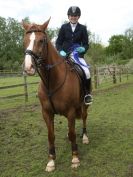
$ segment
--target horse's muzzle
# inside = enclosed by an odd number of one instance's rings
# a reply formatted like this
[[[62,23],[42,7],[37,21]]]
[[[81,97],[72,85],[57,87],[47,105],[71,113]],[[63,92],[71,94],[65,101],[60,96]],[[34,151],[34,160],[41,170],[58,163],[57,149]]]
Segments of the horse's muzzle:
[[[31,76],[35,74],[35,69],[34,68],[30,70],[24,70],[27,74]]]
[[[34,75],[36,71],[33,65],[29,66],[31,67],[26,67],[24,62],[23,67],[23,69],[26,74],[31,76]]]

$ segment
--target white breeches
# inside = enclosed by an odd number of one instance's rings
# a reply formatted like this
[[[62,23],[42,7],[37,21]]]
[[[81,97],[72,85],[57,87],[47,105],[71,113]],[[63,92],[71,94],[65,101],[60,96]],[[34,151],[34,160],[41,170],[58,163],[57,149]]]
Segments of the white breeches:
[[[88,67],[84,67],[87,66],[87,64],[85,60],[83,59],[85,58],[79,58],[79,60],[83,65],[80,65],[84,71],[86,75],[86,78],[89,79],[90,79],[91,75],[90,77],[90,72]],[[71,56],[75,63],[79,64],[74,58],[72,53]],[[85,66],[83,66],[84,64]]]

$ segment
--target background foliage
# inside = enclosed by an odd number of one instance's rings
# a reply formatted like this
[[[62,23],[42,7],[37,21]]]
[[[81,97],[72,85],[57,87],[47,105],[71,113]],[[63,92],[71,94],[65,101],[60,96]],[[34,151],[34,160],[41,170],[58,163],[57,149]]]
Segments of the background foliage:
[[[95,64],[116,63],[121,64],[125,63],[131,59],[133,58],[133,29],[132,27],[130,28],[125,30],[125,34],[121,35],[113,35],[109,40],[109,45],[107,46],[102,45],[101,41],[100,41],[98,36],[97,36],[93,33],[89,31],[88,30],[90,44],[90,48],[87,54],[87,58],[91,63]],[[23,59],[23,53],[24,55],[23,46],[23,37],[24,31],[21,25],[21,23],[16,20],[12,18],[4,19],[6,18],[0,17],[0,70],[7,70],[11,69],[12,70],[16,70],[20,69]],[[59,28],[54,29],[50,28],[48,28],[47,33],[48,31],[49,38],[53,41],[55,41],[58,34]],[[27,16],[24,20],[28,22],[30,22],[29,18]]]

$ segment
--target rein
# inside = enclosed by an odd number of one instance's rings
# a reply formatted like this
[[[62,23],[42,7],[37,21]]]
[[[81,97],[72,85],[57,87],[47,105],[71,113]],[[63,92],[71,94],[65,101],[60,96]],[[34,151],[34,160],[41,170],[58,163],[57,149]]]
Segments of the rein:
[[[45,59],[43,57],[39,56],[36,54],[31,50],[26,50],[25,53],[25,55],[30,55],[33,59],[35,68],[40,77],[43,82],[43,83],[45,86],[48,97],[51,104],[54,112],[57,113],[56,109],[55,108],[52,100],[52,96],[63,86],[66,80],[67,74],[67,68],[65,60],[63,60],[59,62],[53,63],[55,64],[47,64],[47,65],[44,63]],[[50,75],[50,70],[59,65],[63,63],[65,63],[65,76],[63,82],[56,88],[52,91],[49,91],[49,87]],[[40,68],[43,66],[48,72],[48,79],[45,81],[40,71]],[[30,30],[26,32],[26,34],[34,32],[40,32],[45,34],[45,32],[40,30]],[[46,59],[48,56],[48,45],[47,38],[45,38],[45,43],[43,44],[45,44],[47,48],[47,52]]]

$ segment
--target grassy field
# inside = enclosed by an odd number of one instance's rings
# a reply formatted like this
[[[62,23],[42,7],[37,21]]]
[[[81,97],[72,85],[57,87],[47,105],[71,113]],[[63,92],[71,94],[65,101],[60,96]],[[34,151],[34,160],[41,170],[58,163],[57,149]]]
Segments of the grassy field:
[[[76,126],[77,134],[77,140],[79,147],[81,166],[76,170],[71,170],[71,150],[69,142],[66,137],[67,131],[67,122],[65,118],[61,116],[56,116],[55,121],[56,147],[57,158],[56,161],[56,168],[55,172],[49,173],[45,172],[45,168],[47,161],[47,153],[48,149],[47,138],[47,130],[41,114],[40,107],[37,98],[30,105],[30,103],[25,106],[18,104],[19,107],[9,105],[3,107],[0,112],[0,153],[0,177],[132,177],[133,175],[133,102],[133,83],[127,83],[113,88],[94,92],[94,102],[89,111],[88,112],[88,116],[87,127],[90,140],[90,145],[83,145],[80,138],[81,128],[81,123],[78,119]]]
[[[28,98],[29,98],[27,103],[25,103],[25,98],[24,96],[20,97],[18,97],[10,99],[0,99],[0,110],[12,108],[15,108],[16,106],[20,106],[32,104],[37,102],[39,100],[36,98],[38,87],[38,85],[37,84],[33,85],[28,85],[31,83],[35,82],[39,82],[40,80],[40,78],[35,76],[29,76],[31,77],[27,77],[28,91]],[[22,84],[24,83],[24,78],[22,77],[9,77],[5,78],[0,78],[0,87],[13,85]],[[24,88],[22,85],[21,87],[17,87],[13,88],[5,89],[0,90],[0,97],[7,96],[9,96],[17,94],[23,94],[24,92]]]
[[[34,103],[38,102],[38,98],[36,97],[38,88],[38,86],[37,84],[33,85],[28,84],[34,82],[39,82],[40,80],[40,78],[36,76],[29,76],[27,77],[28,89],[28,95],[29,101],[25,103],[25,98],[24,96],[18,97],[11,99],[4,99],[0,98],[0,110],[14,108],[17,106],[30,105]],[[105,79],[98,87],[98,90],[108,89],[109,88],[126,83],[132,83],[133,81],[133,75],[129,75],[127,81],[127,78],[124,74],[122,77],[122,81],[120,84],[118,77],[117,80],[117,84],[112,84],[112,80],[109,80],[109,81]],[[24,83],[24,78],[22,77],[8,77],[4,78],[0,78],[0,87],[13,85],[22,84]],[[22,85],[21,87],[17,87],[8,89],[0,89],[0,97],[9,96],[17,94],[23,94],[24,92],[24,88]],[[94,87],[94,83],[93,86],[93,90],[95,91]]]

